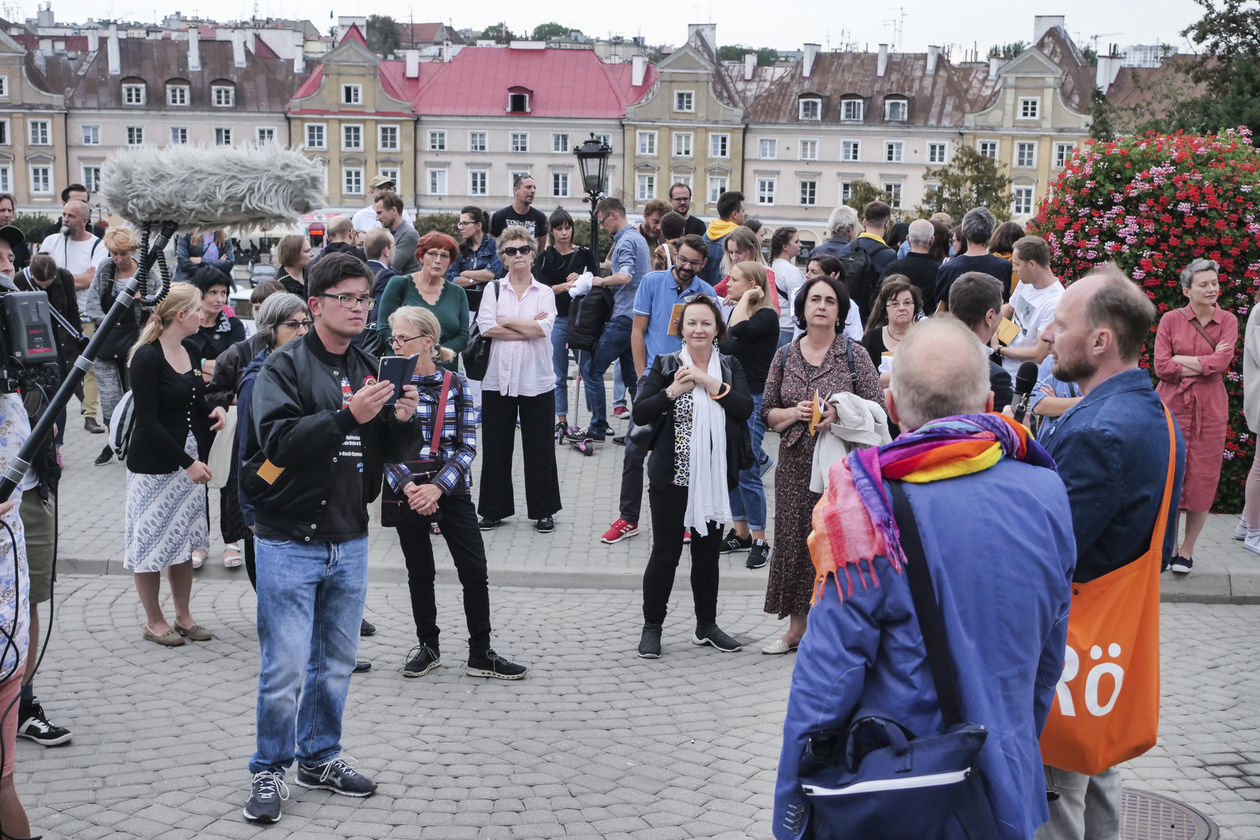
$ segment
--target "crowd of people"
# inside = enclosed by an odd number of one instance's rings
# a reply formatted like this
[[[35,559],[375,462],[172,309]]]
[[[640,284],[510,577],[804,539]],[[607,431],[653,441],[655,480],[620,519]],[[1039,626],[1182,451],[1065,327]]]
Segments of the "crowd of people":
[[[646,480],[652,539],[644,565],[639,658],[658,659],[669,649],[664,620],[683,548],[689,546],[695,644],[731,654],[744,645],[718,626],[721,555],[744,552],[747,569],[768,567],[764,611],[788,621],[760,652],[797,657],[775,804],[775,836],[796,837],[825,811],[801,791],[820,721],[837,730],[861,706],[907,711],[902,723],[920,733],[940,725],[905,579],[904,512],[894,512],[881,482],[903,483],[936,576],[967,585],[936,584],[968,714],[987,723],[994,739],[976,762],[1001,837],[1105,837],[1119,810],[1117,774],[1040,765],[1037,742],[1063,669],[1071,590],[1154,556],[1158,568],[1186,575],[1218,483],[1228,409],[1223,377],[1236,355],[1238,318],[1219,307],[1219,265],[1198,259],[1180,273],[1187,306],[1164,314],[1155,331],[1154,386],[1136,363],[1155,316],[1147,297],[1112,266],[1080,278],[1057,278],[1046,241],[978,206],[955,224],[945,213],[896,225],[888,204],[836,208],[825,240],[806,254],[797,229],[777,228],[766,243],[736,190],[722,194],[709,224],[690,214],[690,186],[678,183],[634,225],[617,197],[597,202],[594,220],[613,241],[605,262],[575,242],[571,215],[534,209],[534,178],[516,176],[511,204],[492,214],[472,205],[460,210],[457,235],[416,230],[389,179],[372,180],[370,208],[332,221],[320,255],[305,236],[285,236],[276,247],[277,277],[252,288],[248,319],[231,311],[233,243],[219,232],[178,239],[176,282],[151,312],[133,307],[98,354],[80,398],[87,432],[105,432],[125,391],[132,393],[138,445],[126,451],[125,557],[144,614],[143,639],[170,648],[214,638],[194,617],[191,586],[211,544],[207,485],[217,477],[224,566],[245,566],[257,593],[260,654],[257,734],[246,820],[278,821],[293,760],[298,785],[369,797],[376,785],[341,756],[340,727],[361,636],[375,631],[366,619],[368,506],[381,494],[382,525],[396,528],[406,564],[417,642],[401,663],[404,677],[421,678],[440,665],[433,537],[444,540],[462,585],[470,676],[519,681],[529,670],[493,650],[485,532],[516,515],[512,473],[522,462],[526,515],[539,535],[554,533],[563,505],[555,442],[614,436],[605,380],[611,366],[628,400],[617,517],[598,540],[611,545],[638,536]],[[65,322],[55,331],[63,373],[137,270],[138,236],[124,227],[93,234],[84,190],[67,192],[60,225],[32,250],[16,228],[0,224],[0,273],[45,291]],[[20,708],[3,729],[51,747],[72,736],[49,720],[25,673],[38,654],[38,603],[49,598],[58,463],[53,442],[44,464],[23,483],[19,507],[4,508],[0,551],[30,554],[17,579],[0,581],[0,611],[18,605],[19,652],[0,661]],[[12,458],[38,412],[0,396],[0,456]],[[1260,554],[1260,455],[1235,537]],[[1249,317],[1244,354],[1248,407],[1260,406],[1260,345]],[[1014,422],[1014,379],[1026,362],[1039,368],[1025,427]],[[984,565],[977,534],[1018,535],[1000,572]],[[21,827],[9,751],[0,779],[0,821]],[[1010,663],[1004,693],[972,675],[971,661]],[[588,427],[571,426],[568,382],[581,377]],[[381,355],[410,359],[402,381],[378,380]],[[164,571],[175,608],[168,620],[158,597]],[[489,348],[474,379],[460,357]],[[589,350],[576,353],[570,337],[589,336]],[[965,508],[970,528],[952,528]]]

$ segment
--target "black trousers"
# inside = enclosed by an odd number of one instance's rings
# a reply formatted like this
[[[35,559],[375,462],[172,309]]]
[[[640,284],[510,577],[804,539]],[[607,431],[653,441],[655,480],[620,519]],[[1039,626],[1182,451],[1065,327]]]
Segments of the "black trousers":
[[[661,489],[649,487],[648,493],[653,532],[653,541],[644,577],[644,621],[649,624],[663,624],[683,546],[683,522],[688,496],[688,488],[671,485]],[[696,621],[701,626],[715,623],[719,578],[719,557],[722,526],[710,521],[707,534],[703,535],[691,529],[691,583]]]
[[[473,505],[468,495],[445,495],[439,499],[437,517],[418,517],[415,524],[397,528],[408,574],[408,584],[418,641],[439,650],[439,629],[436,624],[435,569],[429,522],[436,518],[453,560],[463,591],[463,602],[469,636],[470,655],[480,655],[490,648],[491,627],[488,591],[487,560]]]
[[[561,504],[553,433],[554,389],[532,397],[507,397],[495,391],[485,390],[482,394],[481,472],[478,511],[482,517],[498,520],[515,514],[511,472],[513,460],[516,422],[519,415],[525,475],[525,490],[528,518],[534,520],[553,515],[561,509]]]

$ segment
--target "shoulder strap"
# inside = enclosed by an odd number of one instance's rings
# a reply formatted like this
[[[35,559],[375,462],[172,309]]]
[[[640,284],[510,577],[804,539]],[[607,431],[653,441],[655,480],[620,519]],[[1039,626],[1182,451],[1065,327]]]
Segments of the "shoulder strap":
[[[444,370],[441,390],[430,445],[430,454],[436,456],[439,446],[444,423],[446,406],[447,406],[452,379],[452,373],[448,370]]]
[[[858,379],[853,351],[853,346],[854,342],[847,336],[843,336],[845,340],[846,354],[851,381],[851,390],[856,394],[856,387]]]
[[[928,662],[936,689],[945,727],[961,724],[960,700],[953,667],[948,655],[948,637],[935,595],[930,570],[925,555],[916,521],[900,481],[890,481],[890,486],[893,499],[893,512],[900,538],[901,546],[907,558],[906,574],[919,625],[923,638]]]
[[[1176,435],[1172,417],[1166,405],[1161,402],[1167,425],[1169,444],[1169,453],[1165,484],[1157,517],[1151,536],[1151,540],[1148,552],[1162,552],[1167,523],[1172,490],[1175,479],[1176,465]]]
[[[1204,327],[1192,312],[1189,321],[1194,328],[1204,339],[1214,351],[1217,343],[1212,339]]]

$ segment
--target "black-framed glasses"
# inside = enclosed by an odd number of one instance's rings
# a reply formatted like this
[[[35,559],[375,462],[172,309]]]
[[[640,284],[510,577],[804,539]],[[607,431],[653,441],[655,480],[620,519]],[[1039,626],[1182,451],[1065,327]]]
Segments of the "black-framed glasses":
[[[412,336],[408,337],[398,336],[392,336],[389,341],[390,346],[396,348],[396,349],[404,346],[409,342],[424,337],[422,336]]]
[[[704,257],[698,260],[693,260],[682,257],[679,255],[675,257],[675,263],[678,265],[693,268],[698,268],[702,266],[706,260]]]
[[[531,245],[524,245],[520,246],[508,246],[503,249],[503,254],[510,257],[518,255],[527,255],[533,252],[533,248]]]
[[[328,298],[336,299],[338,303],[343,309],[352,310],[356,308],[371,309],[375,303],[375,299],[370,296],[358,296],[346,294],[321,293],[317,296]]]
[[[279,326],[287,327],[292,330],[309,329],[312,325],[312,321],[308,319],[306,320],[298,320],[294,319],[280,322]]]

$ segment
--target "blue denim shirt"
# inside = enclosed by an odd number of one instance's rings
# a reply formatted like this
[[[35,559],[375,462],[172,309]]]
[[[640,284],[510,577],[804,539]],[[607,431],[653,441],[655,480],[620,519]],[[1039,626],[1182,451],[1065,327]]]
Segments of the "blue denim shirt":
[[[632,225],[626,225],[614,238],[614,244],[609,258],[612,274],[624,273],[632,277],[629,283],[614,287],[614,303],[612,317],[631,317],[636,295],[641,280],[652,268],[651,255],[645,239]]]
[[[460,244],[458,260],[453,261],[446,274],[446,279],[452,283],[463,271],[480,270],[489,270],[495,279],[506,274],[497,253],[497,239],[488,235],[483,235],[480,246],[474,251],[465,243]]]
[[[1148,370],[1137,368],[1114,375],[1101,383],[1072,408],[1039,440],[1055,460],[1068,492],[1078,555],[1074,580],[1085,583],[1137,559],[1148,549],[1164,488],[1168,458],[1167,430],[1163,405],[1154,390]],[[1177,463],[1163,548],[1164,560],[1171,559],[1175,543],[1180,487],[1184,471],[1185,451],[1180,429],[1176,427]]]

